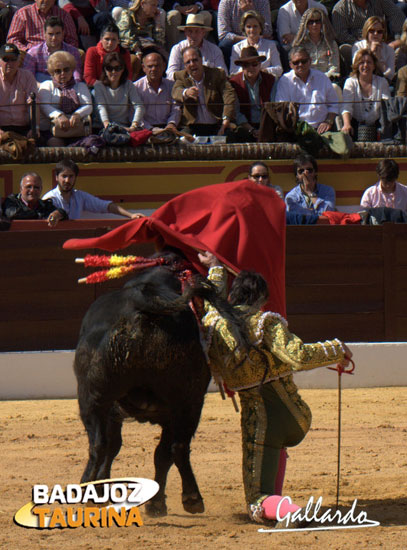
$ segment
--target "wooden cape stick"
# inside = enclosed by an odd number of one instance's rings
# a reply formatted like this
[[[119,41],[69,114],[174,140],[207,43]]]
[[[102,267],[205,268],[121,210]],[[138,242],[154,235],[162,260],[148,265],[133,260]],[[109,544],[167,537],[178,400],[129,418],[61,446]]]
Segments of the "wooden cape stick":
[[[339,364],[335,367],[327,367],[331,370],[337,371],[338,375],[338,427],[337,450],[337,473],[336,496],[336,510],[340,509],[339,508],[340,484],[340,474],[341,462],[340,460],[341,452],[341,393],[342,389],[341,378],[342,373],[352,374],[355,368],[355,364],[352,359],[349,359],[351,366],[348,371],[346,367],[339,366]]]

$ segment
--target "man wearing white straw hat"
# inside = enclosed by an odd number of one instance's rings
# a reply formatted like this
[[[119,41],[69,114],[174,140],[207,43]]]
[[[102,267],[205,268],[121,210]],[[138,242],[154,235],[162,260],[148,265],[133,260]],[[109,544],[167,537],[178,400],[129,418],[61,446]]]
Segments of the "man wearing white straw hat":
[[[178,26],[178,29],[184,32],[186,39],[182,40],[173,46],[170,53],[166,74],[168,79],[174,79],[174,72],[182,70],[184,66],[181,52],[188,46],[194,46],[199,48],[202,54],[203,65],[223,69],[227,75],[228,73],[222,52],[219,47],[206,39],[207,32],[213,30],[212,27],[205,24],[205,18],[203,13],[188,15],[185,25]]]
[[[200,14],[206,27],[211,27],[212,17],[209,11],[205,11],[203,3],[206,0],[164,0],[163,8],[167,13],[167,47],[169,49],[181,39],[180,27],[190,15],[195,15]]]

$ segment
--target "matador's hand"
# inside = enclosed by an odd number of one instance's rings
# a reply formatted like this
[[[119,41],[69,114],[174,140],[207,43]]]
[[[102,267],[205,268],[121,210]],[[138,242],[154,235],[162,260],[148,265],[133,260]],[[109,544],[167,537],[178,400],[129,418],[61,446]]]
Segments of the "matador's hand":
[[[198,254],[198,258],[199,260],[202,264],[203,265],[209,269],[209,268],[222,265],[221,264],[221,262],[217,259],[215,255],[208,251],[203,251],[205,252],[199,252]]]

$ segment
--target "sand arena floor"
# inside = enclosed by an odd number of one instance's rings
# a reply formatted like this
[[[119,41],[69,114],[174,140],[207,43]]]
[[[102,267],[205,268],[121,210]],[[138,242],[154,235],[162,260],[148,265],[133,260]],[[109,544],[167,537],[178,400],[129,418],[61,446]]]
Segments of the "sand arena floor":
[[[13,524],[14,513],[31,499],[31,487],[38,482],[49,485],[79,482],[86,461],[87,439],[78,416],[77,403],[73,400],[0,402],[1,482],[0,523],[0,548],[5,550],[30,549],[62,550],[181,549],[285,549],[372,550],[377,549],[402,550],[407,547],[407,431],[406,414],[407,388],[343,390],[341,505],[347,510],[358,499],[358,511],[365,510],[369,519],[380,521],[380,527],[355,530],[262,534],[258,532],[258,526],[247,521],[242,490],[239,415],[235,413],[230,402],[224,403],[216,393],[207,396],[202,419],[192,446],[192,461],[207,511],[199,515],[189,515],[182,509],[180,479],[175,467],[171,469],[167,489],[169,516],[155,519],[148,517],[141,507],[143,527],[48,530],[26,529]],[[313,410],[313,427],[303,443],[290,451],[284,492],[300,504],[305,504],[310,496],[322,496],[324,506],[334,506],[336,489],[337,425],[337,392],[333,390],[303,390],[302,394]],[[157,427],[127,422],[123,431],[123,447],[113,466],[112,477],[153,477],[152,453],[160,433]]]

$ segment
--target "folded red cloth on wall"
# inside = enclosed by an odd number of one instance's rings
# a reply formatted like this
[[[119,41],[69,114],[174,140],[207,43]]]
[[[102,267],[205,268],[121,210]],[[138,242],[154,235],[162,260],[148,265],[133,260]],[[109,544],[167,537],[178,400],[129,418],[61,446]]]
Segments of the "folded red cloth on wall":
[[[147,142],[149,138],[152,134],[152,131],[147,129],[140,129],[142,130],[137,130],[130,133],[130,143],[129,141],[130,146],[135,147],[142,145]]]
[[[338,225],[353,224],[361,224],[361,218],[360,214],[356,213],[350,214],[352,213],[347,213],[330,211],[326,211],[322,213],[323,216],[328,218],[331,225],[335,225],[340,224]]]

